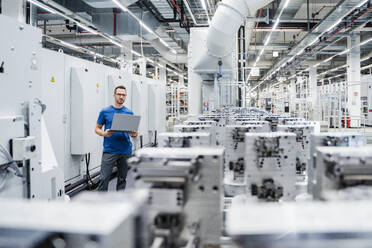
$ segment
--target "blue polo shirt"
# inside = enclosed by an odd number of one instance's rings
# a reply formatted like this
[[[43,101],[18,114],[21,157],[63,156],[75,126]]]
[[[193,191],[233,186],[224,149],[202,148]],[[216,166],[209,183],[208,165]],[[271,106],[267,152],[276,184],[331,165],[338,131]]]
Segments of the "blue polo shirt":
[[[130,138],[129,132],[114,132],[111,137],[104,137],[103,152],[114,154],[132,154],[132,144]],[[104,130],[111,129],[114,114],[128,114],[133,115],[133,112],[124,106],[119,109],[114,107],[111,105],[101,110],[97,122],[100,125],[104,125]]]

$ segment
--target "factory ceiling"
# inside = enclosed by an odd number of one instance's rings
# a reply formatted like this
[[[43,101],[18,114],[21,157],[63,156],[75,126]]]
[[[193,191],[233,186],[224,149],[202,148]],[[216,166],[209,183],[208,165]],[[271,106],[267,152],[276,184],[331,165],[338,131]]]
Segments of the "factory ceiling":
[[[68,42],[76,46],[92,49],[98,53],[115,58],[122,56],[123,49],[110,42],[106,38],[87,31],[70,21],[78,20],[103,33],[122,41],[133,41],[134,54],[141,54],[154,60],[164,59],[176,69],[183,70],[187,64],[187,50],[189,39],[190,28],[197,27],[207,27],[218,6],[219,0],[97,0],[35,0],[50,7],[54,10],[61,10],[66,16],[53,14],[41,8],[37,9],[33,19],[46,35]],[[288,0],[275,0],[266,7],[256,12],[254,17],[247,18],[243,24],[245,49],[240,58],[244,63],[239,63],[243,70],[241,79],[253,86],[268,80],[274,80],[279,76],[284,76],[305,70],[310,62],[314,64],[344,51],[347,47],[347,38],[356,32],[360,33],[363,41],[368,38],[372,26],[370,22],[372,17],[368,1],[354,0]],[[347,56],[338,56],[317,67],[321,73],[345,63]],[[360,48],[363,57],[370,55],[371,47],[367,45]],[[259,76],[250,75],[252,67],[260,67]],[[324,33],[330,26],[337,32],[336,36],[327,35],[331,31]],[[361,3],[366,3],[357,9],[352,9]],[[362,62],[369,65],[369,57]],[[279,18],[277,26],[273,31],[273,26]],[[316,50],[310,47],[316,45]],[[147,31],[149,27],[153,32]]]

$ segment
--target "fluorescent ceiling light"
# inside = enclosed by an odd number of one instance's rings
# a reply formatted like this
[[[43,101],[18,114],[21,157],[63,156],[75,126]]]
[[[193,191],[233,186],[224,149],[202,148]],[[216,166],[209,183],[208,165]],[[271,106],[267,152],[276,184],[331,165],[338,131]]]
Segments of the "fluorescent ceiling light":
[[[116,5],[124,11],[125,11],[125,12],[129,10],[117,0],[112,0]]]
[[[275,23],[273,27],[273,29],[274,31],[277,27],[279,23],[280,19],[278,18]]]
[[[266,40],[264,44],[264,46],[267,46],[270,41],[271,37],[271,33]]]
[[[187,8],[192,18],[194,23],[197,25],[198,25],[198,24],[192,11],[187,0],[183,0],[183,1]]]
[[[133,50],[131,50],[131,54],[132,53],[140,57],[141,57],[143,56],[139,53]]]
[[[51,8],[35,0],[29,0],[27,1],[49,12],[53,14],[57,14],[57,12]]]
[[[287,0],[284,6],[284,9],[288,7],[290,0]]]
[[[178,53],[173,49],[173,52],[169,44],[167,43],[157,34],[148,26],[133,13],[127,8],[121,4],[118,0],[111,0],[124,11],[129,13],[145,30],[154,35],[159,39],[162,44],[171,49],[171,53],[172,52],[176,54]]]
[[[368,1],[370,0],[364,0],[356,7],[359,8],[360,7]]]
[[[341,18],[330,27],[325,31],[328,32],[338,25],[343,19],[344,18]]]
[[[207,16],[208,22],[208,24],[210,24],[210,20],[208,10],[206,5],[205,0],[200,0],[203,8],[205,11]]]
[[[64,41],[60,41],[60,43],[71,48],[75,49],[79,49],[79,47],[70,43]]]
[[[80,23],[76,22],[77,26],[85,30],[86,31],[91,33],[95,35],[96,35],[100,34],[95,30]]]
[[[155,34],[153,30],[152,30],[145,24],[141,21],[139,22],[142,27],[147,31],[152,34]]]
[[[122,48],[123,48],[123,45],[116,41],[110,38],[107,39],[113,44]]]

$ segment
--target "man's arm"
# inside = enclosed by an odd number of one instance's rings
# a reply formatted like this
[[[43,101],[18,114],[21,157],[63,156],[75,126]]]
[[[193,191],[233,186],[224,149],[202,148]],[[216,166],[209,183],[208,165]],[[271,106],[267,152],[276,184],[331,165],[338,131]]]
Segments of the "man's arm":
[[[96,124],[95,131],[96,134],[103,137],[111,137],[113,133],[113,132],[109,130],[107,131],[103,131],[102,129],[103,125]]]

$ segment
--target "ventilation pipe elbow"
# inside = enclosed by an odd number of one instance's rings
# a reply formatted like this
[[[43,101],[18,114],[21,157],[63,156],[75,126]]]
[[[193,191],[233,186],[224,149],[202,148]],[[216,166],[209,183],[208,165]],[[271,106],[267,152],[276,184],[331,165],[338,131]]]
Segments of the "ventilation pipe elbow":
[[[221,58],[225,57],[231,53],[234,38],[245,18],[249,16],[253,16],[257,10],[265,6],[274,0],[224,0],[220,2],[217,10],[213,18],[207,34],[207,44],[208,54],[214,57]]]

